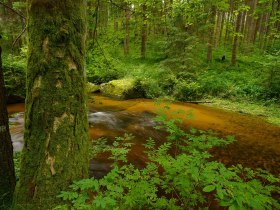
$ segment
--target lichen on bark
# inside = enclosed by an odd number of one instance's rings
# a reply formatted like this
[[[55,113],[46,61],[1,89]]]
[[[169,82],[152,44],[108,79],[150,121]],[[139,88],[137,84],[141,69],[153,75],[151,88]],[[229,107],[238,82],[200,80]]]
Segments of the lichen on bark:
[[[88,176],[88,129],[87,114],[84,71],[85,67],[85,35],[86,31],[85,22],[85,7],[84,0],[65,0],[61,1],[53,0],[28,0],[28,25],[29,49],[27,73],[27,91],[25,121],[25,142],[21,167],[21,173],[19,185],[16,195],[16,204],[22,206],[27,209],[50,209],[61,201],[56,197],[60,191],[66,190],[72,181]]]

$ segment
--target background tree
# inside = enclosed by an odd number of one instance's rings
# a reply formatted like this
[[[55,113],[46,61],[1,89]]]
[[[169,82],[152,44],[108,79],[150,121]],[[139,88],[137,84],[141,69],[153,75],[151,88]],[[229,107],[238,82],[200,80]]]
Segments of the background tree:
[[[5,88],[3,71],[2,64],[2,49],[0,44],[0,187],[0,209],[3,210],[7,209],[9,205],[11,205],[13,199],[13,194],[16,182],[14,167],[13,158],[13,148],[10,134],[9,129],[8,114],[6,104],[7,100],[6,99],[6,93]],[[1,34],[0,39],[1,41]]]
[[[56,197],[59,192],[66,189],[72,181],[83,178],[88,176],[88,129],[87,112],[85,92],[85,57],[86,21],[85,14],[86,5],[84,0],[69,0],[65,1],[47,0],[28,0],[28,31],[29,41],[28,46],[29,52],[27,68],[27,89],[25,119],[25,131],[24,136],[25,142],[22,159],[19,186],[17,193],[17,204],[30,209],[49,209],[61,201]]]

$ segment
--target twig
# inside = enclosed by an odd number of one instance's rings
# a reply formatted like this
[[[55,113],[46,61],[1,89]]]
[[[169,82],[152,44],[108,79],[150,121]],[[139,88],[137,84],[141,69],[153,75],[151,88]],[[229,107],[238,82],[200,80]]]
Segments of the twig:
[[[26,24],[24,28],[14,41],[12,45],[13,48],[16,43],[24,33],[26,31],[27,27],[27,26]]]
[[[12,8],[6,4],[4,2],[0,1],[0,4],[7,8],[18,15],[25,20],[26,20],[26,17],[17,11]]]

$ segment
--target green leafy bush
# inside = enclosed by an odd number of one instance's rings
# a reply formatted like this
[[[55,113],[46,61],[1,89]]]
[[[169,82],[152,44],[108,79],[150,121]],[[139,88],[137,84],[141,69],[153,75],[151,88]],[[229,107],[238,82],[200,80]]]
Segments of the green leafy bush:
[[[174,95],[176,99],[183,101],[188,101],[200,99],[202,97],[201,86],[196,82],[194,82],[180,81],[176,86],[175,90],[173,94]]]

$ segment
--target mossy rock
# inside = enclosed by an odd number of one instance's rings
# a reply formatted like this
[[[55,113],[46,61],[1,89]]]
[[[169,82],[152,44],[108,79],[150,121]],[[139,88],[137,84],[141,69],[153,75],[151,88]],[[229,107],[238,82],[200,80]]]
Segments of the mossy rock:
[[[123,79],[119,80],[113,80],[107,83],[104,83],[100,85],[100,90],[101,94],[106,96],[118,99],[123,100],[127,99],[140,98],[144,97],[144,92],[139,81],[132,79]]]
[[[100,86],[90,82],[88,82],[87,85],[86,89],[88,93],[95,93],[100,91]]]

